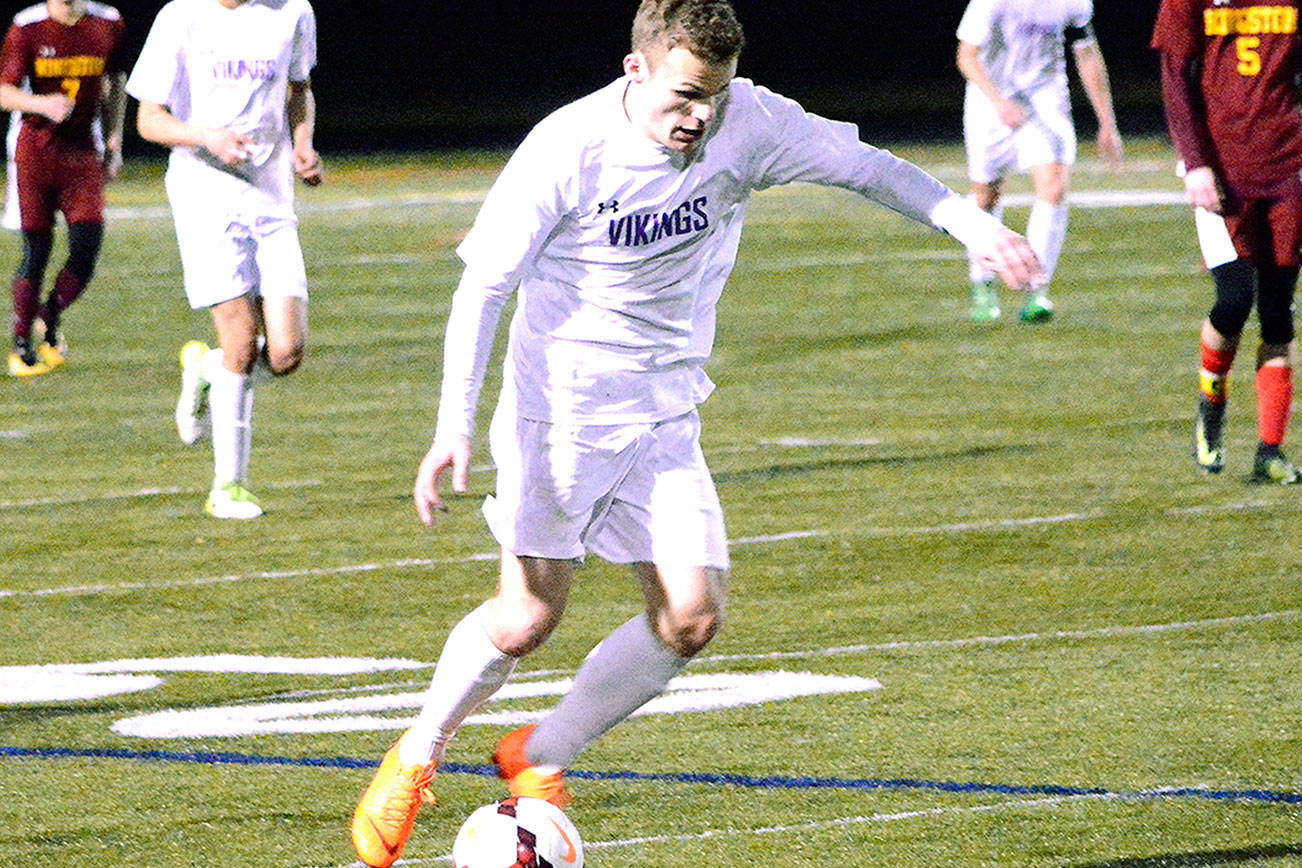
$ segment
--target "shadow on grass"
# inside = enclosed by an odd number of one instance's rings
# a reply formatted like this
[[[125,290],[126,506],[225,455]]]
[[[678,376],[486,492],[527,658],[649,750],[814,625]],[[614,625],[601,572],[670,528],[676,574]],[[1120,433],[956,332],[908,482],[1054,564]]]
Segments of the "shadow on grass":
[[[1069,864],[1066,868],[1210,868],[1302,856],[1302,844],[1276,844],[1232,850],[1209,851],[1188,853],[1164,854],[1153,856],[1123,859],[1112,861]]]
[[[829,470],[863,468],[875,466],[904,466],[921,463],[934,463],[938,461],[975,459],[993,455],[1007,455],[1028,454],[1036,448],[1027,444],[1006,444],[1002,445],[976,446],[965,449],[912,455],[876,456],[830,459],[720,472],[712,474],[716,483],[723,484],[759,481]]]

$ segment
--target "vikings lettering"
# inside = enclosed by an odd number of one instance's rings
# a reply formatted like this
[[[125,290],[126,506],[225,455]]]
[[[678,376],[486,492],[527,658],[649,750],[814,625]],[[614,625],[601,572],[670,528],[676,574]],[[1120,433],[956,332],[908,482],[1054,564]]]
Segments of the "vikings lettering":
[[[247,78],[256,81],[271,81],[276,75],[275,60],[250,60],[238,59],[218,61],[213,64],[212,69],[214,78],[221,80],[235,80]]]
[[[608,229],[609,241],[612,246],[637,247],[653,243],[663,238],[700,232],[709,227],[709,219],[705,207],[709,197],[702,196],[684,202],[670,211],[628,215],[610,220]]]

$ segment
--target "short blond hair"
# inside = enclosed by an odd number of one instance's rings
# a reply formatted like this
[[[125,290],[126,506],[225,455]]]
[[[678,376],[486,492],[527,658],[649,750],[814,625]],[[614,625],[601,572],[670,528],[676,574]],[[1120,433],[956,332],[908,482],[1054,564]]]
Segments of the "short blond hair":
[[[725,63],[736,58],[744,46],[744,33],[729,0],[642,0],[635,15],[632,30],[632,49],[651,57],[660,55],[676,47],[684,47],[706,63]]]

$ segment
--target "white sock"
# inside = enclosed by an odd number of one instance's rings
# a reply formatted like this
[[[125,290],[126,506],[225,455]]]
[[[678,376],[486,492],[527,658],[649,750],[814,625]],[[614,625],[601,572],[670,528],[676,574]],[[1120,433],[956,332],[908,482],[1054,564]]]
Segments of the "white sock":
[[[1045,285],[1041,289],[1042,294],[1047,292],[1048,283],[1052,280],[1067,231],[1069,212],[1067,205],[1056,205],[1037,199],[1033,204],[1027,225],[1026,236],[1029,245],[1040,261],[1045,273]]]
[[[251,422],[253,402],[253,391],[249,377],[229,371],[223,365],[223,352],[219,349],[205,353],[202,362],[202,375],[210,383],[208,399],[210,408],[214,462],[214,481],[219,484],[235,481],[243,482],[247,479],[251,444]]]
[[[969,252],[969,274],[971,283],[979,283],[993,281],[996,276],[994,272],[982,266],[975,256]],[[990,213],[1002,221],[1004,209],[1003,205],[999,202]]]
[[[493,644],[484,628],[481,606],[465,616],[448,634],[433,675],[419,717],[400,742],[399,755],[405,765],[421,765],[442,761],[447,745],[462,722],[505,683],[516,667],[517,659],[503,653]]]
[[[550,714],[537,725],[528,742],[527,755],[533,765],[566,768],[590,744],[643,705],[663,692],[668,682],[690,662],[668,649],[655,634],[646,615],[641,614],[620,626],[591,652],[580,668],[570,689]]]

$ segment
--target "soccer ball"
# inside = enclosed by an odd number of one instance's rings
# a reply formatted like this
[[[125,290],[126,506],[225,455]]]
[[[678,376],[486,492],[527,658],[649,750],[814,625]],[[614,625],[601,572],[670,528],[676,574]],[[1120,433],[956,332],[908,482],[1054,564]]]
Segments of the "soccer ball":
[[[525,797],[513,797],[480,807],[469,816],[459,831],[454,843],[452,856],[454,868],[581,868],[584,862],[582,841],[576,828],[563,811],[544,800]]]

